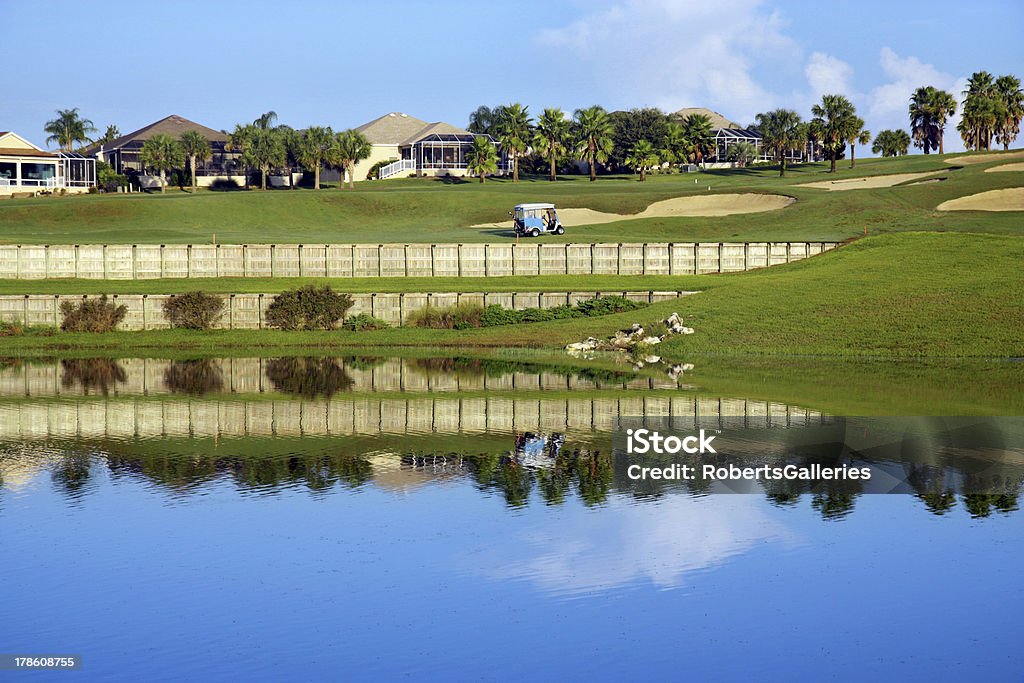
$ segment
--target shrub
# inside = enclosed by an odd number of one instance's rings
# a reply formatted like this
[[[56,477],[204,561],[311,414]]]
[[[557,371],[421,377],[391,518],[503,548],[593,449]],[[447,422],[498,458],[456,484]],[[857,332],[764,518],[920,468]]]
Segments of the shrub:
[[[319,287],[307,285],[294,290],[290,290],[277,295],[267,311],[267,323],[271,326],[286,330],[299,330],[334,329],[353,304],[352,298],[348,294],[334,292],[329,286]]]
[[[481,327],[481,323],[485,310],[482,306],[475,304],[464,303],[450,307],[440,308],[428,306],[413,312],[409,316],[407,322],[411,326],[435,329],[467,329]]]
[[[55,333],[55,328],[48,326],[37,326],[35,325],[27,326],[19,322],[10,322],[0,321],[0,337],[40,336],[53,336]]]
[[[209,189],[213,191],[234,191],[242,189],[237,181],[232,178],[218,178],[209,185]]]
[[[497,304],[493,304],[486,307],[481,318],[481,327],[488,327],[520,323],[521,317],[518,312],[507,309]]]
[[[361,313],[356,315],[348,317],[342,325],[341,328],[353,331],[369,331],[385,329],[391,327],[387,322],[366,314]]]
[[[62,301],[60,308],[63,318],[61,325],[61,330],[67,332],[87,332],[102,333],[114,331],[116,327],[124,318],[127,313],[127,307],[108,301],[106,294],[98,298],[85,299],[76,304],[69,301]]]
[[[397,159],[393,158],[379,161],[372,166],[367,173],[366,180],[377,180],[380,169],[396,161]]]
[[[163,306],[164,314],[172,327],[177,328],[200,330],[208,330],[215,324],[222,314],[224,307],[224,301],[222,297],[199,291],[194,291],[178,295],[175,295],[164,301]]]
[[[589,300],[582,301],[576,304],[576,307],[583,316],[589,317],[605,315],[627,311],[634,310],[643,306],[644,304],[638,303],[621,296],[605,296]]]

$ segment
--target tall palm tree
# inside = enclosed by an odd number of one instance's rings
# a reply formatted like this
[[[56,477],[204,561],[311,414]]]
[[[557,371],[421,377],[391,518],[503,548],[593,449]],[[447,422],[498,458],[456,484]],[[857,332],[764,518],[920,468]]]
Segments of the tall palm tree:
[[[474,139],[467,160],[467,167],[470,172],[478,176],[480,183],[484,183],[486,175],[497,172],[497,154],[493,143],[488,135],[477,135]]]
[[[50,134],[46,140],[47,144],[57,143],[61,150],[70,153],[76,143],[90,142],[89,134],[96,132],[91,120],[81,118],[78,113],[78,108],[56,110],[56,118],[46,123],[43,131]]]
[[[859,117],[855,117],[849,128],[845,142],[850,146],[851,158],[850,168],[855,168],[855,145],[859,143],[865,145],[870,143],[872,138],[870,131],[864,128],[865,122]]]
[[[945,126],[949,118],[956,112],[957,106],[957,102],[952,93],[942,90],[934,89],[931,100],[931,111],[934,123],[938,130],[939,153],[944,155],[944,132]]]
[[[646,140],[639,140],[635,144],[624,162],[633,169],[639,170],[641,182],[645,181],[647,168],[658,164],[660,160],[659,156],[652,143]]]
[[[606,110],[597,105],[584,109],[577,109],[573,116],[573,126],[580,158],[588,161],[590,178],[592,182],[596,180],[596,163],[606,161],[613,148],[613,125]]]
[[[305,169],[314,171],[314,189],[319,191],[321,168],[325,165],[334,165],[338,163],[337,146],[334,133],[330,127],[311,126],[303,133],[300,150],[299,161]]]
[[[275,111],[271,110],[266,112],[256,119],[253,123],[254,126],[262,130],[270,130],[279,117]]]
[[[245,169],[245,184],[247,190],[249,188],[251,167],[250,161],[252,159],[248,153],[252,139],[258,129],[253,124],[236,124],[235,128],[229,135],[229,139],[226,146],[229,151],[237,152]]]
[[[503,108],[494,126],[501,146],[504,152],[512,158],[513,166],[513,182],[519,182],[519,158],[527,153],[532,136],[531,118],[528,112],[528,108],[518,103],[514,103]]]
[[[662,154],[662,158],[671,164],[680,163],[687,161],[687,153],[688,143],[684,129],[677,121],[671,121],[667,124]]]
[[[161,193],[165,193],[166,181],[166,171],[181,166],[183,159],[182,148],[178,141],[166,134],[156,134],[144,142],[140,152],[140,160],[145,168],[157,170],[161,181]]]
[[[570,123],[566,118],[562,110],[557,108],[546,108],[538,120],[534,143],[538,153],[549,161],[550,167],[549,181],[555,181],[557,159],[567,154],[570,130]]]
[[[354,189],[354,169],[357,162],[369,158],[373,148],[367,138],[357,131],[349,129],[336,134],[337,156],[344,173],[339,184],[339,189],[344,186],[345,175],[348,175],[349,189]]]
[[[851,133],[863,126],[863,121],[856,116],[854,106],[845,96],[836,94],[827,94],[822,97],[822,102],[811,107],[813,117],[811,125],[820,135],[824,147],[828,154],[830,161],[830,172],[835,172],[837,159]]]
[[[997,142],[1003,144],[1004,150],[1008,150],[1010,145],[1016,138],[1019,132],[1021,120],[1024,115],[1024,91],[1021,87],[1020,79],[1012,75],[1004,75],[997,79],[994,86],[996,95],[1001,101],[1003,114],[1001,121],[997,122],[996,135]]]
[[[686,140],[686,146],[691,162],[703,164],[706,157],[711,155],[715,149],[715,141],[712,132],[712,122],[708,116],[701,114],[691,114],[682,121],[683,134]]]
[[[196,190],[196,180],[197,162],[206,162],[211,156],[211,147],[209,142],[200,132],[192,130],[184,132],[180,137],[179,143],[183,153],[188,160],[191,173],[191,189],[194,194]]]
[[[985,71],[972,73],[968,80],[967,88],[964,92],[963,113],[958,129],[966,146],[979,150],[988,150],[999,123],[1005,118],[1003,103],[996,90],[995,81],[991,74]]]
[[[937,89],[931,86],[923,86],[916,89],[911,97],[908,111],[911,129],[915,146],[922,148],[925,154],[929,154],[934,149],[938,149],[940,144],[939,139],[939,131],[933,107]]]
[[[265,191],[267,186],[267,176],[271,168],[283,165],[286,159],[286,152],[282,136],[275,130],[255,127],[252,131],[242,158],[247,159],[248,165],[259,169],[261,173],[261,190]]]
[[[761,113],[756,116],[756,125],[762,135],[765,147],[771,150],[776,158],[780,161],[780,177],[785,176],[786,152],[806,144],[808,133],[807,127],[795,111],[784,109],[777,109],[772,111]]]

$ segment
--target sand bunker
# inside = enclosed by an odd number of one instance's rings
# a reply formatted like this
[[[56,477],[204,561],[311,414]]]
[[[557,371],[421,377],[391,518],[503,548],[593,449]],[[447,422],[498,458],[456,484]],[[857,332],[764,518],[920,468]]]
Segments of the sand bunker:
[[[1024,162],[1005,164],[989,168],[985,170],[986,173],[995,172],[1020,172],[1024,171]]]
[[[944,159],[946,163],[967,164],[979,163],[1024,158],[1024,149],[1015,151],[994,153],[984,153],[948,158]]]
[[[698,195],[674,198],[653,203],[640,213],[634,214],[623,214],[607,213],[585,208],[574,208],[558,209],[558,217],[565,226],[581,226],[648,218],[681,217],[710,217],[762,212],[781,209],[793,203],[796,199],[780,195],[747,193],[739,194]],[[514,223],[510,220],[497,223],[480,224],[471,227],[478,228],[512,228]]]
[[[984,211],[1024,211],[1024,188],[1010,188],[984,192],[955,199],[944,202],[936,208],[941,211],[957,211],[961,210]]]
[[[799,184],[800,187],[810,187],[838,191],[889,187],[912,180],[928,177],[946,171],[935,171],[931,172],[894,174],[828,181],[821,181]]]

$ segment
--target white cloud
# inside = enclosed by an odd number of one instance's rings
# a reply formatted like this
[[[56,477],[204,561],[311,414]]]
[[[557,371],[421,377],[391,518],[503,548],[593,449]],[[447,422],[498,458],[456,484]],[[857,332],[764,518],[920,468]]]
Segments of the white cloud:
[[[907,111],[911,95],[918,87],[930,85],[951,92],[958,102],[962,99],[961,92],[965,89],[966,79],[945,73],[913,56],[902,57],[889,47],[883,47],[880,52],[880,63],[887,82],[872,89],[868,95],[868,111],[869,123],[876,132],[885,128],[907,129],[909,124]],[[955,129],[960,117],[959,106],[957,112],[947,124],[945,131],[945,151],[960,151],[964,147]]]
[[[853,68],[845,62],[833,56],[820,52],[814,52],[805,67],[804,72],[810,88],[810,96],[813,101],[818,101],[824,94],[845,94],[849,96],[852,92],[852,84]]]

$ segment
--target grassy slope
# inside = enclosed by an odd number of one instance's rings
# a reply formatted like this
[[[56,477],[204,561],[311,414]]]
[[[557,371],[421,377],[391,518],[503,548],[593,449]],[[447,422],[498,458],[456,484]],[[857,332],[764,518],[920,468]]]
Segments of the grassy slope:
[[[836,240],[862,234],[865,226],[873,233],[912,230],[961,231],[1020,234],[1019,214],[972,212],[937,213],[933,208],[945,200],[986,190],[1021,185],[1019,173],[983,173],[984,169],[1001,161],[996,153],[991,161],[954,170],[937,155],[863,160],[851,171],[844,162],[835,176],[828,174],[826,163],[797,166],[782,180],[773,169],[735,169],[692,175],[654,176],[644,184],[631,177],[603,177],[595,184],[575,175],[550,184],[546,179],[529,179],[517,184],[506,181],[448,183],[427,178],[359,184],[356,190],[290,191],[145,195],[90,196],[0,201],[0,243],[209,243],[215,233],[218,243],[257,242],[479,242],[508,240],[508,231],[467,227],[476,224],[504,220],[509,208],[520,201],[553,201],[562,207],[586,207],[617,213],[636,213],[655,201],[691,194],[706,194],[708,184],[714,192],[773,192],[795,196],[800,201],[781,211],[713,218],[656,218],[569,229],[563,238],[545,237],[547,241]],[[938,170],[945,181],[914,186],[835,192],[795,186],[800,183],[871,175]]]
[[[1024,258],[1024,239],[993,235],[912,233],[863,239],[838,251],[801,262],[743,274],[705,277],[715,285],[698,295],[654,305],[642,310],[608,317],[461,331],[393,329],[376,332],[285,333],[273,331],[223,331],[193,334],[181,331],[5,338],[6,355],[79,347],[130,350],[171,345],[213,352],[224,347],[241,346],[250,349],[295,346],[420,346],[427,347],[486,346],[557,347],[589,335],[604,336],[635,321],[650,322],[675,310],[688,317],[697,334],[671,339],[659,352],[681,361],[708,354],[916,357],[1024,357],[1024,289],[1019,267]]]

